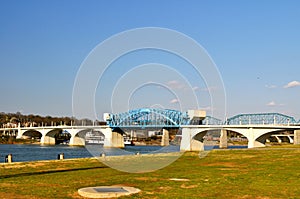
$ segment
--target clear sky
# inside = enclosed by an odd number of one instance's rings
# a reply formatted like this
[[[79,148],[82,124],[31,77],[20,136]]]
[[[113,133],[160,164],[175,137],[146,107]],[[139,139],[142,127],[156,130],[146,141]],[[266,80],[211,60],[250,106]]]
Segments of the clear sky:
[[[241,113],[278,112],[300,119],[300,2],[288,0],[284,1],[264,0],[239,1],[227,0],[164,1],[155,0],[149,1],[123,1],[47,0],[36,0],[16,1],[0,0],[0,65],[1,69],[0,84],[1,97],[0,102],[0,111],[7,112],[15,112],[19,111],[24,114],[36,114],[58,116],[72,116],[72,94],[74,82],[80,66],[90,51],[103,41],[113,35],[129,29],[147,27],[159,27],[171,29],[181,32],[192,38],[204,47],[217,66],[223,80],[226,91],[227,105],[226,113],[228,117]],[[130,107],[146,106],[170,108],[177,108],[176,99],[171,92],[161,93],[145,86],[144,93],[154,93],[148,97],[136,91],[130,101]],[[102,106],[108,103],[102,96],[100,85],[96,97],[96,105],[97,113],[101,119],[103,112],[110,111],[110,108]],[[119,60],[119,66],[127,64],[130,58],[144,60],[145,64],[152,61],[151,56],[154,52],[147,52],[142,54],[130,55],[124,60]],[[201,85],[191,85],[197,87],[200,106],[209,111],[209,100]],[[169,79],[164,83],[171,88],[182,89],[176,80]],[[163,59],[162,64],[167,63],[172,66],[172,61],[167,62],[168,56],[161,53],[155,57]],[[143,61],[137,61],[130,65],[143,64]],[[159,94],[159,100],[154,96]],[[161,87],[157,84],[155,88]]]

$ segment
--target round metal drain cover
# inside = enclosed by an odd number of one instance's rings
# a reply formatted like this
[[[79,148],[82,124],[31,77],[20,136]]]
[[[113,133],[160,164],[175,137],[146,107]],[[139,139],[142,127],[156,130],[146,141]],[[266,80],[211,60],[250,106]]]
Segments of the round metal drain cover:
[[[139,192],[142,191],[138,189],[133,187],[119,186],[100,186],[96,187],[92,187],[82,188],[78,190],[78,192],[81,196],[89,198],[108,198],[119,197],[121,196],[134,194]]]

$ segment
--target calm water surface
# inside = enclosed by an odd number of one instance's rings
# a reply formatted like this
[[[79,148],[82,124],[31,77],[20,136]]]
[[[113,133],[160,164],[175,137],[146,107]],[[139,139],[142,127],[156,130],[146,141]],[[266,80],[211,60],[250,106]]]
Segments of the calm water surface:
[[[155,146],[127,146],[123,149],[113,148],[104,148],[100,146],[95,145],[86,147],[80,147],[64,145],[56,145],[52,146],[46,145],[39,145],[15,144],[11,145],[5,144],[0,144],[0,163],[5,161],[5,157],[8,153],[13,155],[13,162],[20,162],[42,160],[53,160],[57,159],[58,154],[64,153],[65,159],[91,157],[99,155],[104,153],[108,156],[115,155],[132,155],[138,152],[142,154],[151,153],[159,153],[174,152],[179,151],[179,146],[171,145],[167,147]],[[246,146],[231,146],[228,148],[246,148]],[[212,146],[206,149],[208,150],[212,149]],[[214,148],[218,148],[216,145]]]

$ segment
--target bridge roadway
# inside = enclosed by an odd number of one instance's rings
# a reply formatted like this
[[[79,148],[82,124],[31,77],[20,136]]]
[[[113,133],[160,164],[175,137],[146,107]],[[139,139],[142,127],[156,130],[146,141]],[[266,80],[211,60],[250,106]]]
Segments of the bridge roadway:
[[[180,149],[183,151],[195,151],[204,150],[204,144],[203,139],[207,132],[219,130],[220,132],[220,148],[227,148],[227,138],[228,132],[233,132],[238,133],[244,136],[248,139],[248,148],[260,147],[264,147],[267,139],[274,134],[282,134],[284,132],[293,132],[293,144],[300,144],[300,125],[288,125],[264,124],[260,125],[254,124],[249,124],[247,125],[181,125],[182,135]],[[4,132],[13,131],[17,132],[17,138],[21,138],[30,132],[39,132],[41,135],[41,144],[55,144],[55,135],[60,132],[69,133],[70,137],[69,145],[85,145],[85,135],[89,132],[98,132],[103,138],[104,147],[124,147],[124,142],[123,135],[118,132],[114,132],[112,128],[108,125],[100,126],[70,126],[62,125],[60,126],[51,126],[29,127],[1,128],[0,132]],[[169,135],[168,128],[163,128],[162,146],[165,146],[169,144]]]

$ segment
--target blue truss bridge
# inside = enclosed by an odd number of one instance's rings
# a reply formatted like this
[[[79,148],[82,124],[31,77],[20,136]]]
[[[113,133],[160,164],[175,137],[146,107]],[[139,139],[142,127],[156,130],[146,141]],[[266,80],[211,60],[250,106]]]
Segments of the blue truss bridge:
[[[181,112],[177,110],[165,109],[143,108],[140,109],[130,110],[127,112],[122,113],[110,114],[107,124],[113,128],[120,127],[118,128],[133,127],[147,128],[156,127],[160,128],[165,127],[165,128],[172,127],[177,128],[184,125],[249,125],[288,125],[292,125],[299,124],[300,121],[296,121],[294,117],[293,117],[278,113],[267,113],[245,114],[240,114],[227,119],[224,122],[220,119],[211,116],[207,116],[202,120],[198,122],[193,121],[189,116],[187,112]]]
[[[129,110],[128,112],[113,114],[110,115],[108,121],[107,119],[107,124],[111,127],[113,128],[118,127],[143,127],[141,128],[150,127],[148,128],[155,127],[179,127],[182,125],[187,125],[190,123],[190,119],[187,114],[187,112],[181,112],[176,110],[164,109],[144,108],[140,108],[142,109]]]

